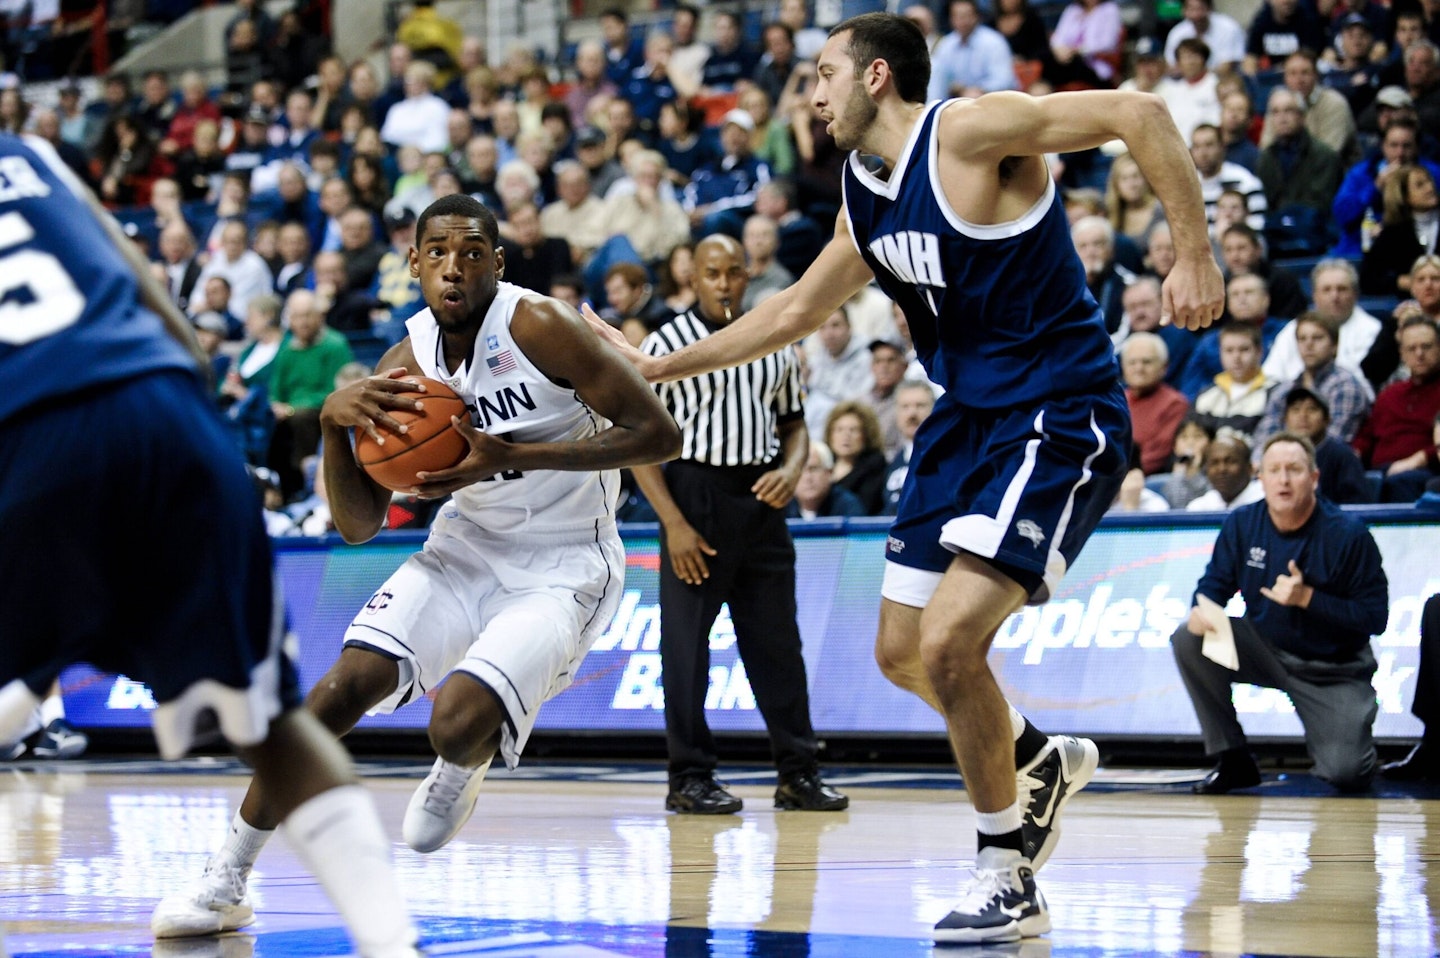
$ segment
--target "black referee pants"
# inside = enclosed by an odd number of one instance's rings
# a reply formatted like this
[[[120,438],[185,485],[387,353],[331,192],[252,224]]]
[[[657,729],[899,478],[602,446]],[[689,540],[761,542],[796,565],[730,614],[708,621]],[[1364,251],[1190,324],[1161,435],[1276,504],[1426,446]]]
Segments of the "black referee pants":
[[[765,467],[720,468],[675,460],[666,467],[665,481],[686,519],[718,553],[705,557],[711,574],[700,586],[687,585],[676,576],[662,530],[660,579],[661,647],[670,778],[689,773],[712,774],[717,764],[716,746],[704,714],[709,680],[709,633],[723,603],[729,603],[738,652],[770,737],[775,764],[782,776],[815,766],[817,745],[810,717],[807,680],[796,616],[795,550],[782,512],[759,502],[749,488]]]

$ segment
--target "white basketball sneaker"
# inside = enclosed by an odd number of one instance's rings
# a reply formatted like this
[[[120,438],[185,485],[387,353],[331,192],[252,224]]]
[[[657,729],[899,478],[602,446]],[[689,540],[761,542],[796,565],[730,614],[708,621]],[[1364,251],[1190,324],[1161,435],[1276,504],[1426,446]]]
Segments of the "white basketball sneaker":
[[[208,935],[239,929],[254,922],[254,912],[247,897],[246,874],[227,861],[213,857],[208,861],[204,874],[187,889],[161,900],[152,914],[151,927],[156,938],[169,938]]]
[[[476,767],[468,768],[437,758],[430,772],[410,800],[403,822],[402,832],[405,842],[414,850],[424,853],[435,851],[448,843],[463,826],[472,813],[477,800],[480,787],[493,758]]]
[[[1028,764],[1017,772],[1018,800],[1023,814],[1022,831],[1023,853],[1030,861],[1034,870],[1038,871],[1051,854],[1060,837],[1059,816],[1068,800],[1091,780],[1098,767],[1099,751],[1094,741],[1067,735],[1049,736],[1047,746]]]
[[[988,943],[1011,942],[1047,933],[1052,929],[1045,899],[1036,886],[1031,864],[1016,853],[1007,849],[985,848],[980,851],[970,880],[963,889],[961,900],[950,913],[935,926],[933,939],[938,943]]]

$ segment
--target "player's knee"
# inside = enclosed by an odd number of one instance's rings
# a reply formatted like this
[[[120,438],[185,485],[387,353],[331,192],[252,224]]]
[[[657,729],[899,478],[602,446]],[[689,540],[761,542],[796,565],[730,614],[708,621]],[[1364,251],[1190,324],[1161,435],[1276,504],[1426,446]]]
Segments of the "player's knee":
[[[1179,666],[1183,667],[1197,661],[1200,657],[1202,638],[1189,631],[1183,622],[1172,634],[1171,641],[1172,652]]]
[[[333,732],[340,734],[348,731],[371,708],[394,692],[398,678],[398,666],[394,661],[375,653],[347,647],[339,659],[311,690],[307,697],[306,706]]]
[[[456,764],[472,765],[483,759],[498,743],[499,732],[504,720],[503,707],[490,689],[464,673],[454,673],[442,688],[434,704],[428,730],[430,742],[437,755]]]
[[[874,652],[877,664],[883,675],[892,683],[903,688],[909,688],[916,676],[924,673],[915,644],[909,643],[899,643],[881,636],[876,642]]]
[[[989,670],[983,650],[971,643],[964,642],[947,632],[922,633],[919,649],[919,659],[930,682],[938,691],[945,688],[966,685],[980,673]]]

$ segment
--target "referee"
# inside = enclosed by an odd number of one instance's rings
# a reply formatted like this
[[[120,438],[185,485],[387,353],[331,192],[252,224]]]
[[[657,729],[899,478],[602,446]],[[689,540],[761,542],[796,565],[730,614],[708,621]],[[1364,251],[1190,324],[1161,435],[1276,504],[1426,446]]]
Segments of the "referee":
[[[837,811],[848,807],[848,798],[822,782],[816,760],[817,742],[810,720],[807,681],[796,616],[794,548],[783,513],[808,458],[809,439],[804,420],[798,364],[790,347],[746,365],[654,387],[682,430],[682,456],[665,466],[634,467],[635,477],[663,525],[660,583],[662,664],[669,763],[667,809],[690,814],[738,813],[743,803],[714,779],[718,755],[704,712],[709,679],[709,633],[723,603],[729,603],[740,657],[768,730],[779,775],[774,805],[787,809]],[[748,281],[743,250],[733,238],[716,234],[699,243],[694,252],[697,304],[647,336],[640,348],[649,355],[663,355],[702,339],[737,318]]]

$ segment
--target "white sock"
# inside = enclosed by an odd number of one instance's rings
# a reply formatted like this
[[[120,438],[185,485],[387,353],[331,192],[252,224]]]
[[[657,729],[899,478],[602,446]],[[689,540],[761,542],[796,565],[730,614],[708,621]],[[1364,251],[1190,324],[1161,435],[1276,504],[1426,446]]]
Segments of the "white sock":
[[[47,728],[53,721],[64,719],[66,715],[63,698],[57,694],[46,698],[40,705],[38,720],[41,728]]]
[[[1007,808],[997,812],[988,813],[976,812],[977,831],[982,834],[989,835],[1003,835],[1021,829],[1023,820],[1018,801]]]
[[[361,786],[351,785],[330,789],[298,806],[284,822],[290,842],[318,880],[341,915],[363,958],[385,958],[392,955],[411,955],[418,936],[409,920],[408,910],[394,877],[389,841],[382,828],[372,800]]]
[[[40,699],[19,679],[15,679],[0,688],[0,744],[10,744],[26,737],[35,730],[28,725],[35,719],[34,713]]]
[[[261,851],[270,838],[274,834],[274,830],[261,830],[247,824],[237,809],[219,855],[233,865],[244,875],[248,874]]]
[[[1012,726],[1013,741],[1018,741],[1023,733],[1026,726],[1026,721],[1024,716],[1015,709],[1013,705],[1007,705]]]

